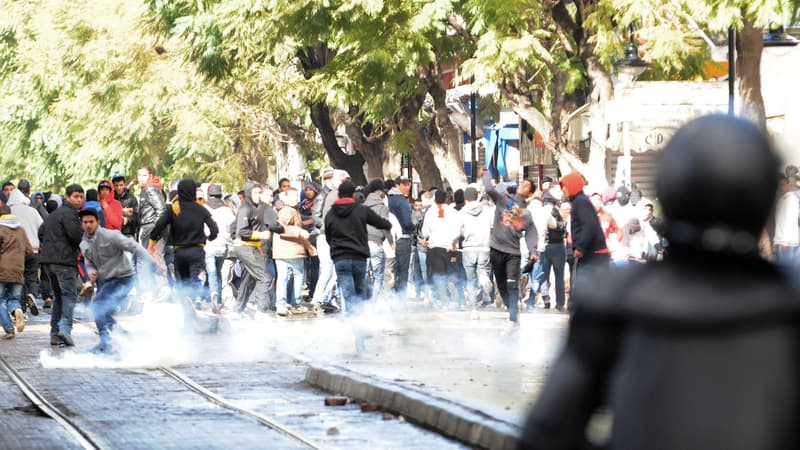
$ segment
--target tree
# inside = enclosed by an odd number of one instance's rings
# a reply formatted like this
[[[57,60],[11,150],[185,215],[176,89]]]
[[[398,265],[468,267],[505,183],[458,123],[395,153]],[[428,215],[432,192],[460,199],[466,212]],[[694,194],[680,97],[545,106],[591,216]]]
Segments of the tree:
[[[3,31],[2,58],[8,61],[0,75],[0,143],[4,167],[13,168],[15,175],[32,179],[35,186],[56,188],[77,181],[91,185],[115,172],[130,173],[141,164],[154,165],[167,178],[202,175],[207,180],[238,186],[242,180],[242,166],[229,154],[234,142],[231,126],[237,117],[234,105],[222,98],[219,90],[205,82],[180,56],[180,47],[164,45],[142,31],[140,5],[123,1],[91,2],[84,0],[4,2],[0,27]]]

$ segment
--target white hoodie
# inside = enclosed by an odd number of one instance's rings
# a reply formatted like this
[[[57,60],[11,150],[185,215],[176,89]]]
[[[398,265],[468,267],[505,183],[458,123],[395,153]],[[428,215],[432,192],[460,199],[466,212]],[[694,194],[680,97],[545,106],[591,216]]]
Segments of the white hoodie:
[[[34,253],[38,253],[39,244],[38,233],[39,228],[43,222],[43,220],[37,210],[30,206],[30,199],[17,189],[14,189],[9,196],[7,203],[11,210],[13,215],[16,216],[24,230],[33,249]]]

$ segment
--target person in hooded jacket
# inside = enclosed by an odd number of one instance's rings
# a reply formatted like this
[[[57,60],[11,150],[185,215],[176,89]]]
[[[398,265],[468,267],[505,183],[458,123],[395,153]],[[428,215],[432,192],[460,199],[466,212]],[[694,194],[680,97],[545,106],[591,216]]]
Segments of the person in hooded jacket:
[[[372,281],[367,288],[368,292],[368,297],[372,298],[382,292],[382,288],[384,284],[384,272],[386,256],[383,247],[384,240],[389,239],[392,246],[394,244],[393,237],[389,231],[380,230],[372,225],[367,225],[368,239],[368,243],[370,250],[369,264],[372,274]],[[384,201],[384,190],[383,180],[376,178],[369,182],[366,190],[367,194],[363,205],[371,209],[381,217],[388,220],[390,212],[388,207]]]
[[[303,228],[309,232],[309,240],[316,249],[317,239],[321,225],[321,218],[314,212],[323,208],[324,199],[320,194],[322,188],[316,182],[310,181],[304,187],[305,197],[301,203],[300,210],[300,214],[303,221]],[[314,256],[308,256],[305,260],[305,272],[309,298],[313,298],[319,276],[320,263],[319,256],[315,254]]]
[[[262,240],[271,239],[271,234],[265,227],[258,212],[262,196],[262,185],[249,180],[244,187],[244,197],[238,209],[234,229],[234,254],[238,260],[243,272],[243,277],[237,295],[237,306],[235,312],[240,313],[245,312],[250,298],[254,298],[258,311],[265,312],[269,310],[273,277],[267,270],[267,257],[262,247]]]
[[[31,196],[31,185],[30,181],[24,179],[19,181],[17,188],[27,197],[31,200],[30,205],[33,206],[44,220],[49,214],[45,206],[43,201],[36,201],[36,194],[42,194],[41,192],[38,192]],[[44,198],[43,194],[42,199]]]
[[[94,189],[88,189],[85,194],[86,199],[83,208],[88,209],[93,209],[98,212],[100,226],[106,229],[106,224],[105,215],[101,204],[98,199],[98,191]]]
[[[105,228],[112,230],[122,231],[123,219],[122,204],[115,198],[113,186],[111,180],[102,180],[98,185],[98,201],[100,202],[105,220]]]
[[[15,327],[17,332],[23,331],[25,326],[25,318],[20,304],[24,275],[25,259],[34,253],[22,225],[12,213],[9,205],[1,205],[0,210],[0,322],[5,332],[4,339],[10,339],[15,337]],[[13,314],[16,323],[11,322],[9,314]]]
[[[10,208],[12,213],[19,221],[32,247],[32,253],[25,258],[24,280],[22,298],[22,308],[24,313],[26,307],[34,316],[39,314],[38,306],[35,300],[40,296],[39,281],[39,276],[40,266],[38,254],[39,248],[38,229],[44,221],[34,207],[29,206],[29,200],[19,189],[15,189],[10,192],[7,204]]]
[[[758,254],[758,241],[774,203],[779,159],[765,133],[748,120],[731,116],[715,115],[695,119],[678,130],[665,147],[657,173],[656,190],[662,206],[671,251],[662,261],[615,270],[576,287],[573,296],[576,301],[564,350],[555,363],[523,429],[518,449],[586,449],[586,424],[596,408],[605,407],[613,418],[609,441],[600,444],[609,449],[682,449],[771,450],[800,448],[796,422],[800,407],[800,364],[797,357],[800,345],[800,299],[791,279]],[[699,190],[715,200],[710,203],[696,194]]]
[[[302,228],[302,220],[297,208],[300,199],[298,191],[291,187],[279,194],[279,199],[282,206],[278,212],[278,221],[283,228],[283,233],[273,233],[272,256],[275,262],[277,271],[276,286],[276,308],[278,316],[286,316],[291,313],[301,313],[306,311],[301,304],[301,295],[304,278],[304,264],[307,254],[312,256],[316,254],[315,248],[310,244],[308,231]],[[289,278],[293,283],[289,286]],[[292,304],[287,306],[288,301]],[[293,307],[290,311],[288,306]]]
[[[205,253],[203,248],[207,240],[215,240],[219,232],[219,228],[208,210],[196,202],[196,195],[197,187],[195,181],[187,178],[180,181],[178,187],[178,201],[163,213],[156,223],[150,235],[149,250],[151,256],[157,254],[157,241],[169,230],[169,241],[174,249],[174,263],[176,282],[185,290],[184,295],[188,295],[192,300],[198,300],[203,297],[203,289],[207,277],[205,265]],[[205,227],[210,231],[206,237]]]
[[[365,300],[366,269],[370,251],[368,240],[367,224],[382,230],[391,230],[391,222],[381,217],[371,209],[355,201],[355,185],[348,181],[341,184],[338,189],[338,200],[334,202],[329,213],[325,217],[325,231],[330,247],[330,254],[335,266],[339,289],[343,299],[349,311],[358,311],[361,303]]]
[[[571,203],[570,230],[576,272],[571,274],[571,280],[572,288],[577,285],[582,277],[597,269],[609,268],[610,262],[610,252],[606,244],[606,239],[595,208],[590,200],[583,192],[585,181],[579,173],[575,172],[563,176],[560,182],[563,191]],[[574,303],[570,301],[570,308]]]
[[[478,319],[477,307],[479,303],[489,304],[493,287],[491,278],[490,239],[494,219],[492,208],[484,205],[479,201],[479,192],[473,187],[467,187],[464,192],[465,205],[459,212],[459,222],[462,250],[462,264],[466,274],[466,280],[467,298],[474,300],[472,307],[472,319]]]

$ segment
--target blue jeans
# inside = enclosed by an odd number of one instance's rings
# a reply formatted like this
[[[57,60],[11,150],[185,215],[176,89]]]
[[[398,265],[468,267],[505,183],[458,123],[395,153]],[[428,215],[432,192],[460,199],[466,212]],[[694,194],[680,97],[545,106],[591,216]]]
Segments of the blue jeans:
[[[365,298],[366,272],[367,259],[342,259],[334,261],[334,263],[339,290],[344,304],[350,312],[357,312]]]
[[[302,293],[302,288],[304,280],[304,258],[293,258],[289,259],[274,259],[277,271],[276,291],[277,307],[287,306],[288,286],[289,278],[293,279],[291,306],[299,306],[301,302]]]
[[[111,326],[115,323],[112,315],[118,307],[126,298],[135,285],[135,278],[133,275],[128,277],[106,279],[99,287],[92,305],[93,314],[96,326],[102,342],[107,342]]]
[[[549,278],[551,267],[554,273],[555,279],[556,301],[556,306],[564,307],[565,301],[565,293],[564,270],[566,259],[566,249],[563,243],[559,244],[555,243],[546,245],[545,251],[540,253],[539,263],[541,261],[541,277],[540,284],[547,287],[542,294],[544,298],[549,298]]]
[[[491,270],[490,251],[470,250],[465,249],[462,253],[462,264],[466,274],[466,284],[467,298],[477,304],[480,302],[488,303],[491,298],[493,286],[491,276]]]
[[[21,308],[20,303],[20,298],[22,290],[22,284],[5,282],[0,284],[0,322],[6,333],[11,333],[14,331],[14,327],[9,316],[10,313]]]
[[[54,295],[54,299],[51,312],[51,335],[56,335],[60,331],[68,335],[71,335],[75,305],[78,299],[76,281],[78,277],[77,266],[68,266],[56,264],[46,264],[46,271],[49,276]]]
[[[216,255],[213,253],[205,252],[205,264],[209,289],[209,294],[217,293],[217,299],[221,298],[221,276],[219,268],[221,267],[224,259],[224,254],[220,255]]]
[[[319,274],[313,298],[313,302],[317,304],[327,303],[331,301],[336,283],[336,273],[333,262],[330,255],[330,248],[324,234],[320,234],[317,238],[317,250],[319,261]]]
[[[382,244],[370,243],[370,257],[369,261],[373,276],[372,277],[371,290],[370,288],[369,297],[372,298],[379,294],[382,290],[384,282],[384,275],[385,255]]]
[[[396,244],[396,281],[394,289],[400,297],[401,299],[405,300],[409,273],[409,269],[411,253],[411,239],[407,237],[397,239]]]

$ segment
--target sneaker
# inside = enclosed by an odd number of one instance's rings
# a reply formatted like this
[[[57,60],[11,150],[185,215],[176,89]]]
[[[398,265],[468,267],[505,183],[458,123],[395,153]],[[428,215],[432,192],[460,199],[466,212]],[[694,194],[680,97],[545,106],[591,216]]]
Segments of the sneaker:
[[[544,309],[550,309],[551,306],[550,299],[549,297],[544,297],[543,299]]]
[[[36,304],[35,297],[34,295],[29,293],[26,300],[26,305],[31,314],[35,316],[38,316],[40,312],[39,311],[38,307]]]
[[[15,311],[14,309],[15,324],[16,330],[21,333],[24,329],[26,324],[26,320],[23,313],[21,309],[16,309]]]
[[[70,347],[75,346],[74,340],[72,338],[70,333],[59,331],[58,336],[63,344],[66,346]]]
[[[503,335],[509,335],[514,333],[519,330],[520,326],[519,322],[517,321],[512,321],[514,322],[509,322],[504,328],[502,332]]]
[[[565,312],[565,310],[564,306],[558,305],[555,306],[556,311],[561,312],[561,313]]]
[[[51,334],[50,337],[50,345],[52,345],[57,346],[62,344],[62,342],[59,336],[54,334]]]
[[[9,340],[14,338],[15,337],[15,333],[12,328],[12,330],[11,332],[7,332],[4,334],[3,339]]]
[[[293,309],[292,310],[292,313],[295,314],[302,314],[310,312],[308,311],[310,310],[306,307],[302,305],[291,308]]]
[[[111,345],[107,343],[100,342],[89,350],[90,353],[95,354],[111,354],[113,353],[113,349]]]
[[[287,307],[288,306],[283,305],[277,307],[277,315],[283,317],[285,317],[289,315],[289,311]]]

